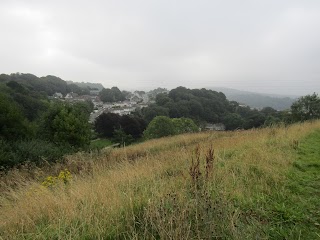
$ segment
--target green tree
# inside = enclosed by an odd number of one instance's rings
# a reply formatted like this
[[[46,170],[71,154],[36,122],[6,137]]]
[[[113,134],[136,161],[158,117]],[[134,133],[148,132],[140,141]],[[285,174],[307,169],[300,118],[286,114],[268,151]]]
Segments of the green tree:
[[[32,132],[30,128],[29,122],[25,118],[23,115],[21,110],[17,104],[11,99],[3,94],[0,93],[0,139],[1,137],[7,140],[15,140],[23,138],[29,137]]]
[[[106,102],[111,102],[124,101],[125,99],[125,94],[120,91],[117,87],[112,87],[110,90],[109,88],[105,89],[105,88],[101,90],[101,92],[99,94],[101,101]]]
[[[274,109],[270,107],[264,107],[261,111],[261,113],[265,114],[266,116],[271,115],[276,115],[277,114],[277,110]]]
[[[127,135],[131,135],[134,139],[138,139],[139,138],[142,136],[143,132],[146,128],[146,122],[141,118],[137,116],[131,115],[123,115],[125,116],[121,116],[120,121],[121,128]]]
[[[120,115],[112,113],[103,113],[98,117],[96,119],[94,125],[95,130],[101,138],[102,137],[109,138],[113,137],[114,130],[119,129],[120,127]]]
[[[155,100],[157,105],[162,106],[163,106],[172,100],[170,99],[172,98],[169,98],[167,93],[160,93],[156,95],[156,100]]]
[[[83,113],[88,119],[90,115],[90,114],[94,109],[94,105],[91,100],[87,100],[83,102],[76,102],[72,104],[74,105],[72,105],[75,111],[76,111]]]
[[[119,129],[115,129],[113,135],[113,141],[121,144],[119,145],[122,146],[126,146],[130,144],[134,141],[134,139],[131,134],[126,134],[124,130],[121,128]]]
[[[275,117],[271,115],[269,115],[268,117],[267,115],[265,122],[264,121],[264,126],[268,126],[266,127],[276,125],[281,123],[281,119],[277,117]]]
[[[307,95],[300,98],[295,102],[292,104],[291,109],[292,113],[292,117],[294,121],[303,121],[312,119],[316,119],[320,118],[320,99],[316,93],[311,94],[313,95]]]
[[[177,134],[187,133],[191,132],[195,132],[199,131],[199,129],[195,123],[194,123],[192,119],[188,118],[173,118],[172,121],[175,127],[175,130]]]
[[[106,102],[115,102],[116,100],[114,95],[111,89],[107,88],[108,89],[102,89],[99,94],[101,101]]]
[[[16,92],[24,94],[28,93],[27,92],[26,88],[24,87],[20,84],[14,81],[10,81],[5,84]]]
[[[229,113],[231,114],[228,114],[224,117],[223,122],[225,124],[226,128],[226,130],[234,130],[238,128],[242,128],[244,124],[244,120],[239,114],[233,113]]]
[[[245,123],[244,125],[245,129],[253,128],[257,128],[263,126],[266,120],[266,116],[257,110],[253,110],[250,115],[250,116],[245,119]]]
[[[75,148],[81,148],[85,147],[90,144],[91,131],[86,114],[71,105],[67,104],[63,104],[58,102],[59,103],[53,103],[43,117],[41,132],[40,134],[49,140],[59,145],[67,144]]]
[[[124,94],[120,91],[118,87],[112,87],[111,89],[115,97],[115,100],[118,101],[124,101],[126,99]]]
[[[67,91],[70,92],[76,93],[80,95],[90,95],[90,91],[89,87],[83,87],[83,88],[73,83],[69,84],[67,86]]]
[[[160,106],[159,106],[155,104],[152,104],[148,106],[150,107],[142,108],[143,119],[144,117],[145,121],[149,123],[149,122],[157,116],[169,116],[169,110],[167,108]]]
[[[177,133],[174,124],[170,118],[165,116],[157,116],[150,122],[147,128],[144,132],[144,136],[148,139],[165,137],[166,136],[174,135]]]

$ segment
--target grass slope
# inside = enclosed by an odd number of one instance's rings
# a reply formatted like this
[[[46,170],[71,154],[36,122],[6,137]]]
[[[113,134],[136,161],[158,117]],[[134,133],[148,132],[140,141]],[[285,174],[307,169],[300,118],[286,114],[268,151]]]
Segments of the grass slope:
[[[103,152],[97,155],[80,153],[69,157],[65,165],[48,170],[37,170],[32,174],[19,170],[10,173],[1,181],[7,183],[0,195],[0,236],[4,239],[317,239],[319,235],[319,158],[320,121],[311,123],[298,124],[288,127],[270,128],[238,132],[211,132],[183,135],[151,141],[121,149]],[[71,171],[72,181],[59,171],[66,167]],[[51,185],[42,186],[43,179],[55,179]],[[49,175],[56,176],[58,178],[44,178]],[[213,145],[214,152],[210,151]]]
[[[286,172],[286,179],[283,185],[278,191],[274,191],[269,197],[261,201],[259,205],[262,203],[262,208],[250,206],[250,212],[254,211],[264,222],[263,230],[268,238],[273,239],[320,239],[320,162],[320,130],[316,130],[304,138],[299,142],[295,140],[292,145],[296,151],[295,160]]]
[[[276,215],[273,214],[274,219],[279,219],[277,220],[283,224],[277,224],[273,230],[274,236],[280,239],[283,235],[287,238],[294,238],[298,239],[297,235],[302,239],[320,239],[320,130],[318,130],[304,138],[298,148],[298,155],[297,159],[293,164],[293,168],[289,171],[287,183],[281,197],[276,200],[277,204],[275,205]]]

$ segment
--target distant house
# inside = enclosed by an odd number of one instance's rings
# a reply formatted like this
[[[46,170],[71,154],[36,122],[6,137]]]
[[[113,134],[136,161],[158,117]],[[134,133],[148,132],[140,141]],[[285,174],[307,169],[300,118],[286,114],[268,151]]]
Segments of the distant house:
[[[65,97],[65,99],[72,99],[78,97],[78,94],[76,93],[70,92],[72,93],[67,93]]]
[[[98,96],[91,96],[92,101],[100,104],[101,102],[102,104],[100,97]]]
[[[82,95],[77,98],[80,100],[84,100],[82,101],[87,100],[92,100],[92,97],[89,95]]]
[[[63,98],[63,97],[62,93],[57,92],[53,94],[53,98],[59,98],[59,99]]]
[[[136,96],[131,97],[130,101],[135,102],[143,101],[143,98],[139,97],[135,95]]]
[[[119,102],[113,103],[112,108],[122,108],[126,107],[131,106],[130,103],[131,102],[125,101],[121,102]]]
[[[239,107],[249,107],[245,104],[239,104]]]
[[[99,108],[103,108],[103,102],[99,101],[94,101],[93,104],[94,102],[94,107]]]
[[[226,127],[225,126],[223,123],[218,123],[212,124],[208,123],[207,125],[206,123],[205,130],[218,131],[225,131]]]
[[[100,90],[96,89],[91,89],[90,91],[90,95],[94,96],[98,96],[100,92]]]
[[[112,113],[113,113],[117,114],[121,116],[125,115],[129,115],[136,109],[134,108],[124,108],[122,109],[114,109],[109,111]]]

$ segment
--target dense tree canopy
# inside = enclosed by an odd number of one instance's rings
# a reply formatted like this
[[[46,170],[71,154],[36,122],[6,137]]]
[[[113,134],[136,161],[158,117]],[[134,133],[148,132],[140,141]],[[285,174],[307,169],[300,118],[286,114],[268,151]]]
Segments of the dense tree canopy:
[[[92,102],[78,102],[71,104],[64,103],[61,101],[49,100],[46,93],[35,90],[34,86],[40,87],[47,86],[46,83],[37,85],[34,85],[35,76],[31,75],[22,75],[22,80],[19,73],[15,75],[0,75],[0,168],[10,167],[28,161],[36,163],[40,163],[44,160],[51,162],[60,158],[65,154],[81,149],[87,146],[89,142],[91,134],[91,129],[88,123],[89,115],[93,108]],[[47,82],[43,79],[35,79],[41,81]]]
[[[255,128],[284,121],[288,122],[292,120],[288,113],[277,111],[271,107],[267,107],[261,110],[253,109],[247,106],[240,105],[238,102],[232,101],[228,101],[226,97],[223,93],[205,89],[188,89],[184,87],[179,87],[171,90],[169,93],[163,92],[159,93],[155,98],[155,104],[148,105],[149,107],[142,109],[141,113],[144,119],[149,123],[155,116],[167,116],[171,118],[179,118],[184,117],[193,119],[197,123],[202,125],[205,123],[222,123],[226,125],[226,129],[230,130],[239,129],[246,129]]]
[[[144,132],[144,134],[145,138],[150,139],[155,138],[159,138],[176,134],[176,129],[174,124],[170,118],[165,116],[157,116],[150,122],[147,128]]]
[[[235,113],[229,113],[224,117],[223,122],[225,124],[226,130],[230,130],[241,129],[244,127],[244,120],[239,114]]]
[[[220,123],[226,123],[227,129],[246,128],[244,129],[262,126],[265,120],[266,114],[260,112],[256,110],[252,110],[248,107],[244,107],[233,101],[228,101],[223,93],[205,89],[188,89],[184,87],[179,87],[174,89],[173,89],[168,93],[161,93],[156,96],[156,103],[151,105],[147,108],[142,109],[142,114],[145,120],[149,123],[155,116],[167,116],[171,118],[179,118],[183,117],[190,118],[197,122]]]
[[[320,117],[320,100],[319,96],[315,93],[311,95],[307,95],[300,98],[295,102],[291,105],[292,116],[295,121],[303,121],[313,119],[319,119]]]
[[[67,86],[67,91],[70,92],[77,93],[79,95],[89,95],[90,93],[90,89],[88,87],[84,87],[82,88],[77,85],[73,83],[69,84]]]
[[[216,92],[211,90],[201,89],[193,89],[191,90],[184,87],[179,87],[172,90],[167,94],[162,94],[156,97],[156,101],[157,105],[167,108],[169,112],[169,117],[174,118],[187,117],[195,119],[201,119],[208,122],[217,122],[221,121],[222,117],[226,111],[228,107],[229,103],[224,95],[224,94]]]
[[[50,75],[40,78],[31,74],[27,74],[15,73],[10,75],[2,74],[0,76],[0,83],[7,83],[11,88],[16,88],[17,92],[22,92],[18,90],[19,86],[23,86],[23,88],[28,90],[35,94],[43,94],[48,96],[52,96],[56,92],[62,93],[64,96],[68,93],[72,92],[76,93],[80,95],[84,95],[89,94],[90,90],[86,87],[80,87],[73,83],[69,84],[65,81],[60,78]],[[12,82],[20,84],[15,86]]]
[[[7,85],[5,86],[9,87],[8,91],[9,91],[13,101],[14,101],[20,106],[23,113],[28,119],[28,120],[32,121],[39,117],[39,114],[47,108],[48,101],[47,100],[43,95],[40,95],[35,92],[28,89],[22,85],[14,81],[11,81],[5,84]]]
[[[125,134],[129,135],[135,139],[137,139],[141,137],[146,127],[146,123],[143,119],[138,116],[134,115],[127,115],[121,116],[117,114],[111,113],[102,113],[96,120],[94,124],[95,131],[97,132],[100,137],[110,138],[114,138],[116,133],[121,135],[123,133],[114,131],[121,129]]]
[[[143,132],[146,128],[146,123],[142,118],[132,115],[125,115],[120,118],[120,125],[123,130],[126,134],[130,135],[135,139],[142,137]]]
[[[102,137],[109,138],[113,137],[113,133],[115,129],[119,129],[120,127],[120,115],[112,113],[103,113],[97,118],[96,119],[94,125],[95,126],[95,130],[101,138]]]
[[[142,108],[141,112],[144,118],[147,122],[149,122],[154,118],[157,116],[169,116],[169,109],[165,107],[156,105],[157,104],[150,104],[148,107],[144,108]]]
[[[88,122],[88,117],[86,113],[82,111],[80,107],[75,107],[69,104],[65,104],[58,102],[52,103],[49,109],[44,115],[42,119],[42,136],[51,141],[59,145],[63,144],[67,144],[71,146],[76,148],[80,148],[84,147],[88,145],[90,141],[91,133],[90,126]]]
[[[23,113],[21,109],[18,104],[17,104],[9,97],[1,93],[0,94],[0,138],[4,138],[6,140],[10,140],[10,141],[19,139],[27,137],[30,133],[29,122],[24,118]]]
[[[113,102],[124,101],[125,99],[125,91],[124,93],[120,91],[117,87],[113,87],[110,89],[111,88],[106,88],[102,89],[99,95],[101,100],[101,101],[106,102]]]
[[[166,136],[170,136],[178,134],[188,133],[200,131],[196,124],[191,120],[193,119],[185,118],[171,118],[164,116],[157,116],[150,122],[147,128],[144,132],[144,136],[148,139],[165,137]]]
[[[186,133],[197,132],[199,131],[199,127],[194,123],[192,119],[188,118],[173,118],[172,121],[174,125],[176,134],[181,134]]]

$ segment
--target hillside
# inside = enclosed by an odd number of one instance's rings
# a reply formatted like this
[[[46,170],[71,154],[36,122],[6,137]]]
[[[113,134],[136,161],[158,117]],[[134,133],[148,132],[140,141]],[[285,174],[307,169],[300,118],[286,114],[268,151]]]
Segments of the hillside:
[[[67,81],[66,80],[67,84],[71,85],[69,84],[74,84],[80,87],[81,88],[85,88],[96,89],[100,91],[104,88],[102,84],[100,83],[95,83],[83,82],[79,82]]]
[[[80,153],[67,157],[66,163],[32,171],[27,169],[13,170],[1,177],[0,216],[0,238],[7,239],[212,239],[297,239],[315,239],[320,233],[318,203],[317,198],[319,182],[319,162],[320,120],[311,123],[297,124],[285,127],[255,130],[227,132],[208,132],[189,134],[149,141],[124,148],[111,150],[107,149],[99,153]]]
[[[6,84],[10,83],[15,82],[24,87],[30,91],[34,92],[37,94],[43,94],[51,97],[55,93],[60,93],[64,95],[68,93],[73,92],[82,95],[89,94],[89,88],[85,85],[79,86],[71,82],[67,82],[61,78],[51,75],[46,76],[42,77],[38,77],[32,74],[28,73],[13,73],[9,75],[5,74],[0,74],[0,84]],[[97,84],[98,87],[102,84]]]
[[[285,120],[289,116],[284,112],[282,113],[269,108],[260,111],[256,109],[250,109],[249,107],[240,105],[236,102],[229,101],[223,93],[211,90],[203,89],[189,89],[181,86],[169,91],[169,93],[161,93],[156,96],[155,100],[155,104],[151,104],[146,108],[142,109],[141,112],[147,122],[149,122],[156,116],[163,115],[172,118],[176,118],[187,117],[192,119],[200,125],[204,123],[224,123],[226,130],[245,129],[256,128]]]
[[[291,96],[270,94],[254,93],[255,92],[242,91],[234,89],[218,87],[214,87],[216,88],[210,88],[216,91],[223,92],[230,101],[236,101],[242,104],[244,104],[251,107],[261,109],[265,107],[271,107],[277,110],[285,110],[290,109],[290,107],[294,101],[295,101],[298,96]]]

